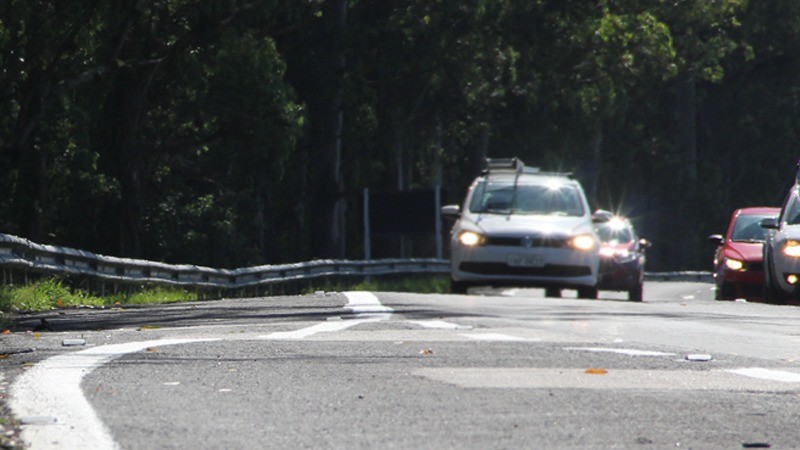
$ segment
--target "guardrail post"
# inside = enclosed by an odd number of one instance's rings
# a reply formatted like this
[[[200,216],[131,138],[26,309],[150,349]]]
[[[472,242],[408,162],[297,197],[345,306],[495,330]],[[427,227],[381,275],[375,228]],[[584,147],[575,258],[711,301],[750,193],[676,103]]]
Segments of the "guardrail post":
[[[442,223],[441,210],[441,185],[437,183],[435,187],[435,222],[436,244],[436,255],[438,259],[442,259],[443,255]]]

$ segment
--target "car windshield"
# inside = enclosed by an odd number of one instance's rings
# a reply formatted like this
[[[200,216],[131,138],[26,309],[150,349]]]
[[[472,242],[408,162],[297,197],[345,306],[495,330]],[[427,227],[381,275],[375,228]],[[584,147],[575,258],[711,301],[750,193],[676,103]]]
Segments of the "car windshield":
[[[631,229],[627,226],[623,224],[618,224],[610,222],[602,223],[597,226],[597,233],[598,237],[602,243],[614,245],[630,243],[633,239],[633,234]]]
[[[469,208],[472,213],[525,214],[580,216],[584,214],[584,210],[579,190],[576,186],[569,184],[554,183],[545,185],[520,184],[516,185],[512,182],[501,182],[481,181],[476,187]]]
[[[788,201],[790,201],[784,209],[784,216],[782,220],[791,225],[800,224],[800,201],[796,193],[792,193]]]
[[[776,217],[773,215],[766,214],[764,215],[740,215],[736,218],[731,236],[731,240],[735,241],[754,242],[763,242],[765,239],[765,229],[761,227],[760,223],[764,218]]]

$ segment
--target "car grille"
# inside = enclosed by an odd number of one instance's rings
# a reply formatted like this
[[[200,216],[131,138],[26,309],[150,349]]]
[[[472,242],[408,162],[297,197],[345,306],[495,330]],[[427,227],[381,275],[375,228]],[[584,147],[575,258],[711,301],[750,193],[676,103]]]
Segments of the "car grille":
[[[591,268],[587,266],[559,265],[546,265],[543,267],[511,267],[504,263],[462,262],[459,266],[459,270],[466,272],[485,275],[533,276],[546,276],[569,277],[574,277],[591,275]]]
[[[740,283],[739,286],[740,292],[745,296],[749,298],[758,298],[762,296],[764,292],[764,287],[762,284],[748,283]]]
[[[562,237],[522,236],[511,237],[503,236],[487,236],[483,245],[490,246],[523,247],[529,248],[538,247],[560,248],[567,247],[567,239]]]
[[[756,272],[763,272],[764,270],[764,266],[763,262],[759,262],[757,263],[747,263],[746,268],[747,271]]]

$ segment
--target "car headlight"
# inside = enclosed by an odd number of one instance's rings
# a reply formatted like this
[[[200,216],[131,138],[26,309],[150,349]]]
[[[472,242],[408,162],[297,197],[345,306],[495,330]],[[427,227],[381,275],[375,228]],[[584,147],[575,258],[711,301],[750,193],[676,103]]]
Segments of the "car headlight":
[[[591,250],[595,248],[595,241],[594,237],[588,234],[580,235],[575,237],[570,240],[570,245],[574,248],[581,250]]]
[[[628,249],[620,249],[622,250],[618,250],[614,257],[620,262],[627,262],[632,260],[635,259],[636,254],[630,250]]]
[[[602,247],[601,248],[599,252],[601,257],[612,258],[616,255],[616,250],[612,248]]]
[[[483,239],[481,235],[475,232],[469,231],[464,231],[459,235],[458,240],[462,245],[470,247],[480,245]]]
[[[725,266],[729,269],[733,270],[734,271],[740,271],[744,269],[744,264],[742,261],[735,259],[728,258],[726,259],[725,260]]]
[[[788,240],[783,245],[783,253],[789,257],[800,258],[800,241],[792,240]]]
[[[605,247],[601,247],[599,252],[600,256],[608,259],[612,259],[612,258],[618,262],[623,263],[628,262],[635,259],[636,253],[626,248],[622,249]]]

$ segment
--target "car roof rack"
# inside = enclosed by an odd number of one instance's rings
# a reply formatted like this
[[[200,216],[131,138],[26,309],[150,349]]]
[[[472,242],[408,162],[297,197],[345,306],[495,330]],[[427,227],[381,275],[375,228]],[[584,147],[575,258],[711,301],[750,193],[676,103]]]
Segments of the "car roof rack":
[[[483,175],[499,174],[503,173],[508,174],[515,174],[518,176],[524,174],[551,176],[556,176],[572,178],[572,172],[543,172],[537,167],[526,166],[522,160],[516,157],[511,158],[485,158],[485,167],[483,171]]]

